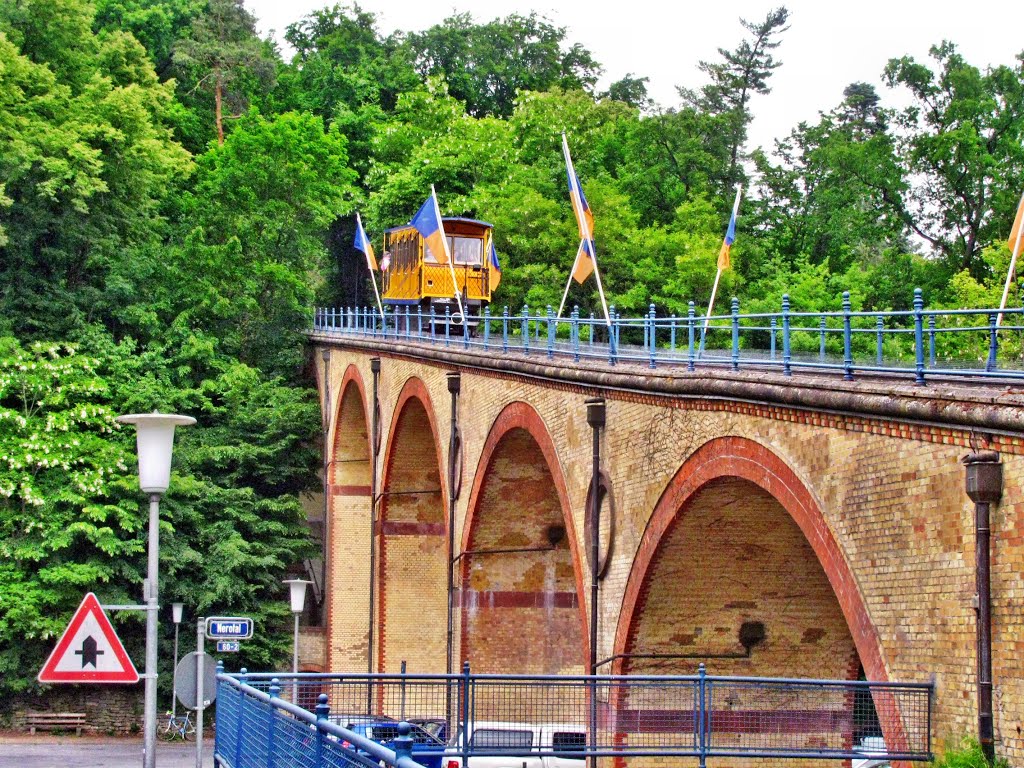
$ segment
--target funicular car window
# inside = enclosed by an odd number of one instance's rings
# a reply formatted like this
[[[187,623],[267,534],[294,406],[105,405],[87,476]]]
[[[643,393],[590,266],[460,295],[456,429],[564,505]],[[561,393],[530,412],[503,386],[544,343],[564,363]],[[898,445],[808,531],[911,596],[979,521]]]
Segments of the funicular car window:
[[[519,749],[531,749],[533,739],[533,732],[528,730],[482,729],[474,730],[471,742],[471,748],[478,749],[498,749],[502,750]]]
[[[482,240],[477,238],[463,237],[453,237],[454,243],[450,237],[450,247],[454,256],[454,260],[456,264],[470,265],[480,265],[482,262]]]

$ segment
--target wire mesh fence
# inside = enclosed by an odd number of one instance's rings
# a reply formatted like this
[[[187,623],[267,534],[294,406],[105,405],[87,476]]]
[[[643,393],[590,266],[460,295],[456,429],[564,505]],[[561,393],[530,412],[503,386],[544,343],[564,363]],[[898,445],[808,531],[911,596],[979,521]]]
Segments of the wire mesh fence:
[[[393,743],[401,720],[412,724],[412,757],[423,764],[451,768],[441,757],[465,760],[474,756],[520,754],[576,760],[599,758],[717,757],[855,759],[869,752],[874,760],[930,760],[930,721],[932,690],[930,684],[722,677],[703,674],[688,676],[541,676],[475,675],[466,670],[461,675],[278,675],[284,694],[295,689],[299,702],[319,698],[329,709],[327,721],[381,743]],[[274,676],[249,675],[238,679],[254,689],[267,689]]]

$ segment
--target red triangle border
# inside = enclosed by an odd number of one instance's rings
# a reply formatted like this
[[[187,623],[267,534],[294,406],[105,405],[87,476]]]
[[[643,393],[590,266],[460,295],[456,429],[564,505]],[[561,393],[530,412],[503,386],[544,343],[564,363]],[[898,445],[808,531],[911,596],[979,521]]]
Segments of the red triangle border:
[[[56,646],[48,658],[37,678],[39,682],[56,684],[69,683],[133,684],[138,682],[140,677],[132,661],[103,610],[95,594],[91,592],[86,594]],[[59,672],[55,669],[69,649],[71,641],[85,619],[89,614],[93,615],[122,668],[122,671],[91,671]]]

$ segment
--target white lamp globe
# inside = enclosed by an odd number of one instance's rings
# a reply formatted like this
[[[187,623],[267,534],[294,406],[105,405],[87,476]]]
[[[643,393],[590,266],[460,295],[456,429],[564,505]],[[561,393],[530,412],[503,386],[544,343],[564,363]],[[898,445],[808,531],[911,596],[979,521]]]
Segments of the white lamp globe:
[[[290,586],[290,597],[291,611],[296,614],[300,613],[304,610],[306,587],[313,582],[299,579],[289,579],[282,582]]]
[[[137,446],[140,486],[143,493],[158,494],[165,493],[169,485],[171,460],[175,426],[191,426],[197,421],[189,416],[155,413],[148,414],[134,414],[117,417],[119,423],[135,425],[137,432]]]

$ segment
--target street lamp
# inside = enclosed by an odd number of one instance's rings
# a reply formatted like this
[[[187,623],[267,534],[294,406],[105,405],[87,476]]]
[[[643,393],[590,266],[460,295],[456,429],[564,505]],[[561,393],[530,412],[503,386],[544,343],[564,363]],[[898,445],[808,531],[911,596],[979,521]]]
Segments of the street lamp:
[[[119,416],[116,420],[123,424],[133,424],[136,428],[140,489],[149,495],[150,505],[149,514],[147,578],[144,583],[144,595],[147,611],[144,716],[144,739],[143,768],[155,768],[157,669],[159,516],[159,498],[169,488],[171,459],[175,426],[195,425],[195,419],[189,416],[154,413]]]
[[[290,586],[290,606],[294,616],[293,657],[293,674],[298,674],[299,619],[304,609],[306,589],[312,582],[300,579],[289,579],[282,582]],[[297,705],[297,676],[293,681],[293,694],[292,703]]]
[[[172,616],[175,627],[174,644],[174,659],[172,681],[172,718],[176,718],[176,684],[178,657],[178,642],[179,626],[182,620],[183,614],[183,603],[175,601],[172,605]]]

